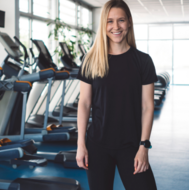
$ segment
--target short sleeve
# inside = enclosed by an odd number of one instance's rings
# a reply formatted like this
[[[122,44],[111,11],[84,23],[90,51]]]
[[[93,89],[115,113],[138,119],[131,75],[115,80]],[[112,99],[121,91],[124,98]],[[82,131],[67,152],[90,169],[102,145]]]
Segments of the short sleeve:
[[[83,65],[82,63],[79,69],[78,76],[77,74],[77,79],[78,79],[89,84],[93,84],[92,83],[93,80],[86,77],[85,74],[85,69],[84,71],[84,75],[81,74],[82,69],[82,65]]]
[[[158,81],[158,78],[157,77],[155,67],[152,59],[148,54],[148,56],[147,60],[143,63],[142,64],[142,85],[150,84]]]

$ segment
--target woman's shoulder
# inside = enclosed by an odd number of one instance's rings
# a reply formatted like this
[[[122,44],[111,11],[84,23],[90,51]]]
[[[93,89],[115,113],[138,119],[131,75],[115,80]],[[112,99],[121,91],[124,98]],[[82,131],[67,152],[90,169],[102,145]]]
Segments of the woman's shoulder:
[[[133,61],[137,67],[138,67],[140,71],[144,70],[144,69],[152,66],[153,65],[153,61],[150,55],[147,53],[136,48],[132,47],[132,51]]]
[[[134,47],[132,47],[132,51],[134,52],[137,57],[139,57],[140,60],[144,60],[144,62],[147,58],[148,60],[149,54]]]

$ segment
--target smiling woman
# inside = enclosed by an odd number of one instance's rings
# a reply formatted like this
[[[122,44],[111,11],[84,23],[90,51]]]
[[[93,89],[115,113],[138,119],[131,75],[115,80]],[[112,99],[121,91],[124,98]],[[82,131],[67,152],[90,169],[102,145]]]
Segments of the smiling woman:
[[[113,54],[110,52],[114,52],[116,55],[117,53],[115,52],[121,53],[122,53],[128,50],[130,47],[127,43],[127,39],[126,37],[128,33],[129,27],[131,27],[131,17],[128,18],[125,12],[122,8],[112,8],[109,13],[107,20],[107,24],[106,33],[109,39],[109,54]],[[113,43],[114,45],[111,44]],[[113,48],[115,49],[110,49]]]
[[[148,149],[151,145],[149,141],[152,125],[154,107],[153,98],[153,93],[154,83],[158,80],[153,62],[149,55],[136,49],[133,27],[132,17],[129,8],[125,2],[121,0],[111,0],[106,3],[102,9],[100,23],[97,35],[93,46],[85,57],[77,77],[81,81],[80,86],[80,97],[78,107],[78,146],[76,159],[78,166],[86,169],[90,190],[112,190],[115,172],[115,166],[117,166],[120,176],[124,186],[127,190],[157,190],[155,180],[148,159]],[[85,143],[85,136],[87,123],[89,116],[91,106],[92,104],[92,123],[87,131],[87,138]]]

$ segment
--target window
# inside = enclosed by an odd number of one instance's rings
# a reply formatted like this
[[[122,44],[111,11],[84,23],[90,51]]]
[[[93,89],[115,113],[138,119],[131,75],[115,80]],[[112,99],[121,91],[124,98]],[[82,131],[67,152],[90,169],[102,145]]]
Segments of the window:
[[[48,37],[49,31],[47,24],[44,22],[39,21],[37,20],[33,20],[32,34],[32,38],[35,39],[42,40],[44,42],[47,47],[49,47],[50,44],[49,43]]]
[[[147,40],[148,38],[148,26],[147,25],[143,25],[137,24],[139,25],[134,25],[134,29],[135,39],[138,40],[138,39],[141,40]]]
[[[33,13],[34,15],[42,17],[55,19],[56,15],[55,14],[55,3],[54,5],[55,1],[53,0],[33,0]]]
[[[147,46],[147,41],[138,41],[140,40],[136,41],[136,43],[137,49],[143,52],[148,53]]]
[[[148,34],[148,25],[136,24],[138,25],[134,25],[134,31],[136,43],[137,49],[146,53],[148,52],[147,44]]]
[[[172,39],[172,27],[173,26],[164,24],[162,25],[157,24],[155,25],[149,25],[149,39]]]
[[[171,76],[172,79],[172,42],[170,39],[169,41],[165,40],[152,40],[150,41],[149,42],[149,54],[152,58],[158,74],[158,72],[167,71]]]
[[[55,63],[58,64],[59,56],[54,56],[54,51],[58,46],[58,42],[54,40],[54,36],[48,37],[50,32],[53,28],[53,24],[49,26],[47,26],[48,19],[53,20],[58,17],[67,24],[71,25],[72,28],[71,31],[65,30],[64,33],[66,37],[67,42],[71,40],[76,41],[78,34],[77,28],[81,25],[85,27],[89,26],[92,30],[92,13],[89,9],[84,7],[83,5],[79,5],[78,3],[71,0],[19,0],[20,16],[20,40],[25,44],[27,48],[31,47],[30,38],[42,40],[45,44],[49,50]],[[34,44],[33,49],[35,55],[37,56],[38,52]],[[82,40],[88,41],[87,36],[84,36]],[[62,41],[63,39],[63,35],[59,40]]]
[[[174,24],[174,38],[179,39],[184,39],[188,38],[189,40],[189,24]]]
[[[92,15],[91,11],[83,7],[80,8],[80,13],[79,18],[80,18],[78,22],[79,25],[86,28],[88,27],[88,28],[92,29],[91,16],[92,16],[91,13]]]
[[[35,20],[33,20],[33,22],[32,27],[33,25],[32,32],[32,38],[35,39],[42,40],[47,47],[49,51],[52,56],[52,57],[55,62],[53,55],[55,53],[53,53],[55,49],[55,45],[53,36],[50,38],[48,38],[49,33],[51,29],[51,26],[47,26],[47,23],[41,21]],[[37,55],[38,55],[38,52],[35,45],[33,47],[34,54]]]
[[[28,18],[20,17],[19,21],[20,31],[19,33],[20,37],[20,41],[25,45],[27,49],[31,46],[30,45],[29,38],[30,40],[29,31],[29,20]],[[22,52],[24,51],[22,50],[24,49],[20,48]]]
[[[76,41],[76,38],[73,36],[76,36],[76,30],[72,29],[70,30],[72,31],[65,30],[65,34],[66,38],[65,39],[66,41],[71,40],[72,41]],[[63,36],[60,36],[60,39],[58,40],[63,41]]]
[[[173,63],[174,71],[174,83],[177,84],[189,84],[189,62],[188,55],[189,39],[187,40],[174,40],[174,65]]]
[[[19,7],[20,11],[28,13],[29,11],[29,2],[28,1],[30,0],[19,0]]]
[[[70,1],[66,0],[60,0],[59,12],[59,16],[61,20],[62,20],[66,23],[72,25],[77,25],[76,18],[76,4]]]
[[[189,39],[189,23],[183,24],[184,23],[180,24],[138,24],[134,25],[134,30],[137,48],[141,51],[147,53],[152,57],[157,73],[164,71],[168,71],[171,76],[171,84],[178,84],[180,85],[185,84],[189,84],[189,63],[187,55],[188,55]]]

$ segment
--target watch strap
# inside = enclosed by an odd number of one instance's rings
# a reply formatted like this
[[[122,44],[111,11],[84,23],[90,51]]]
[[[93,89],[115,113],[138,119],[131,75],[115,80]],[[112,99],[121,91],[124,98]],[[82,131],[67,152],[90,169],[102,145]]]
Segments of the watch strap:
[[[144,140],[146,141],[140,141],[139,145],[144,145],[146,149],[147,148],[149,149],[152,148],[152,146],[149,140]]]

